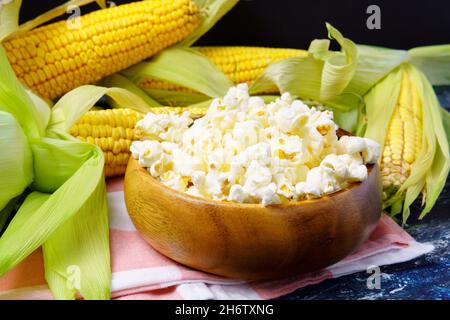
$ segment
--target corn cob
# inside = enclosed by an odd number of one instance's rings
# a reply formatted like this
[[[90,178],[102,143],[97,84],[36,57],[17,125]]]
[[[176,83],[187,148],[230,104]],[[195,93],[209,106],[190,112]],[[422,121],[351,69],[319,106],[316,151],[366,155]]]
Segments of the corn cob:
[[[130,154],[130,147],[132,142],[139,139],[139,132],[134,128],[136,124],[144,115],[130,109],[108,109],[104,110],[89,111],[74,124],[70,130],[70,134],[82,141],[92,143],[101,148],[104,154],[105,160],[105,173],[106,177],[111,177],[124,175]],[[188,107],[161,107],[159,108],[154,108],[150,111],[157,114],[173,112],[176,113],[181,113],[185,111],[190,111],[192,117],[197,117],[203,115],[207,109],[202,108]]]
[[[66,21],[62,21],[38,28],[11,38],[4,42],[8,58],[19,79],[29,87],[44,98],[53,99],[81,85],[95,82],[108,75],[115,73],[157,53],[163,49],[185,38],[196,29],[200,22],[199,7],[191,0],[154,0],[152,1],[141,1],[96,11],[80,17],[80,28],[70,28]]]
[[[251,84],[266,67],[271,63],[297,56],[305,56],[308,51],[296,49],[270,48],[258,47],[232,47],[197,47],[196,49],[207,57],[235,84],[243,83],[245,82]],[[139,84],[143,89],[154,89],[175,91],[182,92],[193,92],[190,89],[178,86],[174,84],[155,79],[143,79]],[[267,93],[276,93],[276,91],[272,91]]]
[[[422,108],[420,98],[416,88],[409,78],[407,71],[404,69],[400,92],[398,99],[397,104],[394,108],[392,117],[389,124],[382,157],[381,162],[382,178],[383,188],[385,192],[385,196],[389,196],[395,193],[410,175],[411,166],[414,162],[422,147]]]

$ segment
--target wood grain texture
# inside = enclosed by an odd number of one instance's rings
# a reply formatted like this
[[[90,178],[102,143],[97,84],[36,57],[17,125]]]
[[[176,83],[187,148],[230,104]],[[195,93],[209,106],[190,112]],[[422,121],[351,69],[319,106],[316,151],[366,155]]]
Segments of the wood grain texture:
[[[161,253],[174,260],[191,267],[211,273],[229,277],[247,279],[266,279],[312,271],[332,264],[340,260],[350,253],[360,244],[366,240],[376,225],[381,213],[381,188],[378,166],[369,167],[369,175],[367,181],[353,184],[348,188],[322,198],[265,207],[258,204],[244,204],[216,201],[197,198],[169,188],[150,176],[134,159],[130,159],[125,177],[125,196],[127,208],[133,222],[145,240]]]

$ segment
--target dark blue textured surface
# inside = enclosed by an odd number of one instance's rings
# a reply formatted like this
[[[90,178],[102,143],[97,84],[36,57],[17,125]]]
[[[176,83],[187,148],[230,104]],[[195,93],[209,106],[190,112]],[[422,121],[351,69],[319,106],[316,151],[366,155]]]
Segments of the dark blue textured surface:
[[[412,210],[412,216],[406,229],[418,242],[432,242],[436,248],[433,252],[408,262],[394,265],[381,267],[382,276],[381,289],[367,289],[367,279],[369,274],[362,272],[334,279],[327,280],[319,284],[300,289],[281,298],[290,300],[305,299],[446,299],[450,299],[450,179],[448,179],[446,186],[433,210],[421,221],[417,220],[420,206],[416,203]],[[450,87],[440,87],[435,88],[442,105],[450,111]]]

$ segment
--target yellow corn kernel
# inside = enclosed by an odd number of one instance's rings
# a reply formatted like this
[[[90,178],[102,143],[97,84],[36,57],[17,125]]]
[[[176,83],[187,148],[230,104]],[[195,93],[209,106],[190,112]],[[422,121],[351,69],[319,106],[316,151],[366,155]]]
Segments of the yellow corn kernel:
[[[70,29],[66,21],[61,21],[26,32],[5,41],[4,45],[11,64],[19,78],[33,90],[44,98],[53,99],[80,85],[95,82],[106,76],[113,74],[154,55],[163,49],[182,40],[195,30],[200,22],[200,15],[198,7],[193,0],[154,0],[150,1],[140,1],[100,10],[81,16],[79,29]],[[38,76],[30,78],[27,74],[34,69]],[[61,81],[61,75],[67,75],[71,81]],[[52,78],[56,80],[58,86],[48,85]],[[112,34],[121,34],[116,39]]]
[[[395,193],[398,189],[406,180],[410,174],[411,167],[421,149],[423,132],[422,127],[422,105],[417,90],[411,81],[405,69],[403,73],[401,86],[397,104],[394,108],[391,120],[389,124],[381,161],[382,180],[384,191],[387,195]]]

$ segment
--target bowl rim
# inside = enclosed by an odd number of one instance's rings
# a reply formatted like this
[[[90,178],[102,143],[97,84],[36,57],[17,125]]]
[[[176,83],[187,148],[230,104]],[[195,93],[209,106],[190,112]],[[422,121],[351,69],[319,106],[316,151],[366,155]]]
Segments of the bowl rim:
[[[137,160],[131,157],[130,158],[129,162],[133,161],[137,169],[141,175],[145,179],[156,185],[159,188],[171,193],[175,196],[187,202],[195,202],[199,204],[222,207],[222,206],[229,207],[234,207],[252,209],[260,208],[261,209],[267,208],[276,209],[281,209],[301,206],[302,205],[308,205],[320,202],[320,201],[329,200],[337,196],[341,195],[361,186],[363,183],[367,183],[371,174],[372,176],[378,165],[376,164],[365,164],[368,171],[368,175],[366,180],[358,182],[351,182],[346,187],[318,198],[290,201],[280,204],[272,204],[264,207],[261,203],[242,203],[203,198],[191,195],[169,187],[167,186],[157,179],[151,176],[145,168],[140,166]],[[129,163],[125,176],[125,181],[128,171]]]

